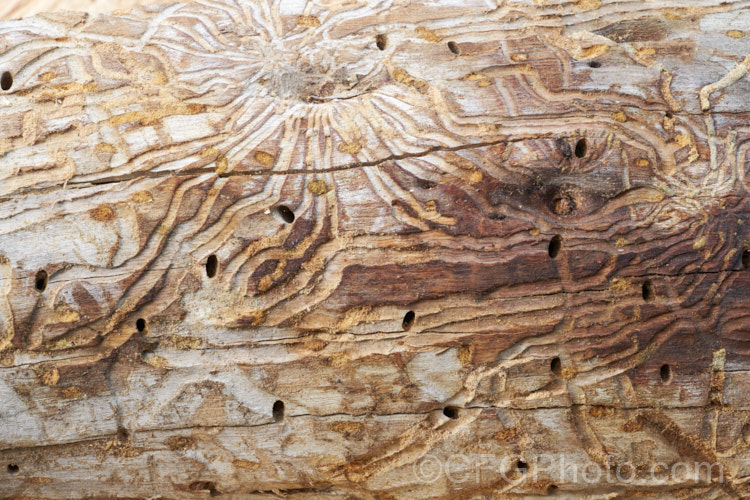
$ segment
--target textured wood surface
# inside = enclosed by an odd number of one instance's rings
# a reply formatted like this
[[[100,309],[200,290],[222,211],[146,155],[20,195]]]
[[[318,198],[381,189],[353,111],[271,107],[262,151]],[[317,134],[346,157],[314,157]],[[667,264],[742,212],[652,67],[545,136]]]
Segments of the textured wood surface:
[[[739,498],[750,494],[750,314],[748,162],[750,147],[750,9],[747,1],[406,1],[402,2],[208,0],[94,16],[62,12],[0,23],[0,434],[0,498],[160,497],[414,498],[569,497]],[[586,478],[563,473],[549,464],[588,467]],[[717,467],[697,472],[696,463]]]
[[[62,11],[84,11],[91,14],[93,13],[108,12],[120,9],[129,9],[137,5],[142,5],[153,3],[146,0],[6,0],[0,6],[0,19],[12,19],[29,16],[45,12]]]

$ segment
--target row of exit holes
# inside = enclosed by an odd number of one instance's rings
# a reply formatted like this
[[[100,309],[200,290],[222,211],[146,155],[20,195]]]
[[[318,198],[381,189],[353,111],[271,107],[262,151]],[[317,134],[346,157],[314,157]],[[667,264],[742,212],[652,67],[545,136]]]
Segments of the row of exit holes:
[[[551,259],[556,259],[562,249],[562,238],[557,234],[550,241],[548,248],[548,254]],[[275,215],[286,223],[292,223],[295,219],[295,215],[289,207],[281,206],[275,209]],[[209,278],[215,277],[218,271],[219,263],[216,255],[210,255],[206,262],[206,273]],[[284,420],[285,406],[282,400],[274,403],[272,409],[272,415],[274,422],[280,422]],[[48,282],[48,273],[44,270],[40,270],[35,277],[35,288],[40,292],[46,289]],[[654,286],[649,279],[642,284],[642,296],[645,301],[649,302],[653,300],[655,296]],[[663,384],[669,384],[672,380],[673,374],[669,364],[663,364],[660,369],[660,378]],[[413,326],[416,320],[416,313],[410,310],[404,316],[402,323],[403,330],[407,331]],[[562,377],[563,372],[562,361],[558,356],[551,360],[550,369],[555,376]],[[443,410],[443,415],[450,419],[459,419],[459,408],[454,406],[446,406]],[[750,251],[745,250],[742,255],[742,263],[745,270],[750,266]],[[147,326],[146,319],[140,318],[136,320],[136,329],[140,332],[144,332]],[[17,474],[20,469],[18,465],[8,464],[7,468],[8,474]],[[529,466],[520,459],[515,466],[524,474]],[[555,486],[551,485],[551,491],[556,490]]]
[[[562,247],[562,238],[557,234],[550,241],[548,247],[548,254],[551,259],[557,259]],[[207,277],[212,278],[217,275],[219,267],[218,257],[213,254],[207,258],[205,266]],[[655,297],[655,291],[653,283],[649,280],[645,280],[642,284],[642,299],[647,302],[652,302]],[[279,206],[274,211],[277,216],[286,223],[291,223],[296,219],[292,210],[285,206]],[[49,277],[45,270],[39,270],[35,277],[35,287],[40,293],[47,288]],[[416,313],[410,310],[405,313],[402,322],[402,330],[407,331],[413,327],[416,321]],[[670,383],[672,377],[669,365],[663,365],[660,371],[662,382]],[[141,333],[145,331],[148,325],[144,318],[137,318],[136,323],[136,330]],[[750,265],[750,251],[744,250],[742,257],[743,268],[747,269]],[[559,358],[554,358],[551,365],[553,373],[560,375],[561,367]],[[283,416],[283,402],[281,411]]]
[[[0,77],[0,88],[3,91],[9,91],[13,85],[14,81],[13,75],[8,71],[4,71]],[[383,52],[387,48],[388,42],[387,34],[378,34],[375,38],[376,47]],[[448,41],[446,45],[450,52],[455,55],[461,55],[461,47],[454,41]],[[597,61],[591,61],[587,64],[592,68],[600,68],[602,64]]]
[[[283,205],[274,209],[274,214],[285,223],[292,223],[295,219],[294,211]],[[562,246],[562,240],[559,235],[552,238],[548,247],[548,254],[550,258],[554,259],[558,256]],[[206,262],[206,273],[209,278],[215,277],[220,264],[216,255],[210,255]],[[35,277],[35,288],[42,293],[48,285],[48,273],[44,270],[40,270]],[[274,422],[281,422],[284,418],[285,406],[282,401],[276,401],[271,409]],[[642,286],[642,298],[648,302],[653,301],[655,294],[654,287],[650,280],[646,280]],[[13,77],[11,73],[6,71],[0,77],[0,88],[5,92],[13,86]],[[408,311],[403,318],[402,325],[403,330],[407,331],[414,325],[416,318],[414,311]],[[672,371],[670,365],[665,364],[660,367],[660,377],[663,383],[668,384],[672,379]],[[580,139],[576,144],[574,151],[576,157],[583,158],[587,150],[586,139]],[[558,377],[562,376],[562,363],[559,357],[555,357],[550,364],[551,372]],[[457,419],[459,415],[459,408],[454,406],[446,406],[443,410],[443,415],[450,419]],[[381,34],[376,36],[376,45],[379,50],[385,50],[387,46],[387,39],[386,35]],[[742,262],[745,269],[750,268],[750,251],[744,250],[742,257]],[[140,318],[136,322],[136,329],[140,332],[146,331],[146,319]],[[456,55],[460,55],[460,49],[455,42],[449,41],[447,45],[450,51]],[[516,465],[517,469],[524,473],[529,468],[525,461],[519,460]],[[20,469],[18,465],[8,464],[7,468],[8,474],[17,474]],[[599,67],[599,63],[593,62],[589,64],[593,68]],[[550,485],[550,492],[558,488],[554,485]]]

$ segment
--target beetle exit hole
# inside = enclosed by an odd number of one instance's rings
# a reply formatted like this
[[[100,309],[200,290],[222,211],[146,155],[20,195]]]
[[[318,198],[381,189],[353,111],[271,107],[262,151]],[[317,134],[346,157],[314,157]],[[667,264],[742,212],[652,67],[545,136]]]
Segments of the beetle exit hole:
[[[459,417],[459,410],[457,407],[453,406],[446,406],[443,410],[443,415],[451,419],[458,419]]]

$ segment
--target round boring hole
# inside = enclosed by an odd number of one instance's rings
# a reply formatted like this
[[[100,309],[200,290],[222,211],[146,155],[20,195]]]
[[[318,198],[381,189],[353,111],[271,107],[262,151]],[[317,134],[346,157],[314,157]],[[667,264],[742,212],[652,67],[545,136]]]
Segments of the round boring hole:
[[[458,419],[459,415],[459,410],[457,407],[453,406],[448,406],[443,409],[443,415],[451,419]]]
[[[7,466],[7,470],[9,474],[14,474],[18,473],[20,469],[18,465],[14,464],[8,464]]]
[[[577,141],[575,148],[574,153],[577,158],[582,158],[586,155],[587,149],[587,142],[585,138],[582,138]]]
[[[138,332],[144,332],[146,328],[147,324],[145,319],[141,318],[138,318],[136,322],[136,327]]]
[[[285,406],[283,401],[278,400],[273,403],[272,413],[274,422],[281,422],[284,420],[285,412]]]
[[[556,495],[558,491],[558,486],[554,484],[550,484],[547,488],[547,494],[550,495]]]
[[[129,434],[127,430],[123,427],[119,427],[117,430],[117,437],[118,441],[122,442],[128,440],[129,436]]]
[[[668,384],[672,381],[673,373],[672,375],[672,370],[669,364],[663,364],[660,369],[660,376],[662,383],[667,384]]]
[[[555,235],[550,241],[548,248],[548,254],[550,258],[554,259],[558,256],[561,249],[562,243],[562,239],[559,235]]]
[[[460,55],[460,49],[458,45],[453,41],[449,41],[447,44],[448,47],[451,52],[456,55]]]
[[[750,251],[749,249],[745,249],[742,253],[741,262],[742,260],[742,266],[744,270],[749,270],[750,268]]]
[[[645,302],[649,302],[653,301],[655,297],[655,291],[653,283],[649,280],[646,280],[642,285],[642,296]]]
[[[416,316],[414,312],[415,311],[408,311],[404,316],[402,323],[403,330],[409,330],[414,324]]]
[[[524,474],[526,473],[528,469],[528,464],[524,461],[519,459],[516,463],[516,467],[520,472]]]
[[[274,214],[281,220],[286,223],[290,223],[294,222],[295,218],[295,214],[291,209],[284,205],[280,205],[274,209]]]
[[[48,282],[48,274],[45,270],[41,270],[36,273],[35,278],[35,287],[37,291],[42,292],[47,288]]]
[[[558,377],[562,375],[562,363],[559,357],[556,357],[551,360],[550,365],[550,369],[553,374]]]
[[[588,63],[589,67],[594,68],[599,68],[601,67],[601,63],[597,61],[593,60]]]
[[[216,255],[211,255],[207,258],[206,265],[206,273],[208,278],[212,278],[216,276],[218,270],[219,264],[218,259]]]
[[[0,87],[4,91],[10,90],[13,84],[13,77],[11,73],[5,70],[0,77]]]
[[[387,45],[387,36],[384,34],[378,34],[376,37],[376,45],[378,49],[382,51],[386,49]]]

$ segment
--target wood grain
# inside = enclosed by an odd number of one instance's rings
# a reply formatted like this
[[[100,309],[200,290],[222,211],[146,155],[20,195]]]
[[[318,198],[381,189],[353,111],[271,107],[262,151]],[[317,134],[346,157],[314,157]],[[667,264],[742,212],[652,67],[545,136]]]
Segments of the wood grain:
[[[750,431],[748,190],[750,10],[746,1],[419,1],[399,2],[201,0],[100,15],[54,13],[0,23],[0,378],[0,498],[206,498],[421,498],[570,497],[740,498],[749,495]]]
[[[147,0],[6,0],[0,7],[0,19],[12,19],[30,16],[46,12],[63,11],[84,11],[90,14],[96,13],[109,12],[117,10],[127,10],[139,5],[154,3]]]

